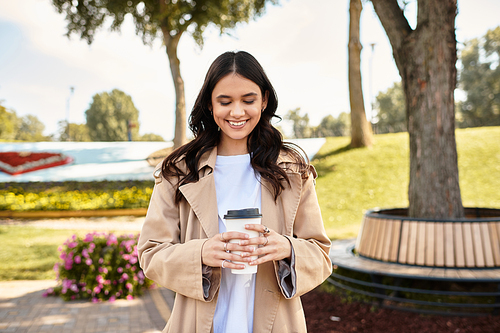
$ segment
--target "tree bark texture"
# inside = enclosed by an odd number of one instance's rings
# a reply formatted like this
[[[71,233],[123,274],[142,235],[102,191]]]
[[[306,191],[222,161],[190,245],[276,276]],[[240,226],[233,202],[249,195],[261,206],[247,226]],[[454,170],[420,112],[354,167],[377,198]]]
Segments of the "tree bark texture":
[[[175,114],[175,128],[173,144],[173,149],[175,149],[187,142],[186,135],[186,114],[185,97],[184,82],[181,76],[180,69],[180,61],[177,55],[177,48],[182,32],[177,33],[176,35],[172,37],[166,28],[162,27],[162,31],[164,38],[164,42],[166,46],[166,52],[168,56],[172,76],[175,90],[176,101]]]
[[[361,0],[350,0],[349,42],[348,44],[349,62],[349,90],[351,113],[351,142],[350,146],[354,148],[371,146],[372,142],[372,133],[371,124],[367,121],[365,112],[362,88],[362,82],[360,66],[361,60],[360,56],[362,48],[359,35],[360,27],[360,17],[362,9]]]
[[[405,96],[410,146],[409,216],[423,218],[459,218],[464,216],[459,184],[455,130],[454,92],[456,85],[456,50],[455,21],[457,6],[456,0],[418,0],[417,26],[415,30],[410,27],[396,0],[372,0],[375,10],[381,21],[392,45],[393,53],[402,81]]]

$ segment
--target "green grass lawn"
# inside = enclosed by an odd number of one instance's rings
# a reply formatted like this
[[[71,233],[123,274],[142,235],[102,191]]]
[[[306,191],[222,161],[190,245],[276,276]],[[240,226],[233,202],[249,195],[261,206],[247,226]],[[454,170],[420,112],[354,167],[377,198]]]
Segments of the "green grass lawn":
[[[327,232],[330,238],[337,239],[356,237],[361,223],[363,213],[368,209],[375,208],[407,207],[408,203],[407,194],[409,166],[408,133],[376,135],[373,148],[348,149],[349,138],[329,138],[312,162],[316,167],[319,175],[316,188]],[[500,126],[457,130],[457,141],[459,160],[460,182],[464,206],[500,208]],[[56,277],[52,269],[59,256],[57,248],[75,233],[83,236],[87,231],[55,230],[21,226],[0,226],[0,280],[37,279],[52,279]]]
[[[330,238],[337,239],[356,237],[365,211],[377,207],[381,208],[408,207],[409,160],[408,133],[379,135],[375,136],[375,143],[372,148],[348,149],[350,138],[329,138],[312,162],[316,167],[319,175],[316,188],[326,229]],[[456,130],[460,182],[463,204],[469,207],[479,207],[500,208],[500,195],[498,190],[500,186],[500,127],[485,127]]]
[[[17,280],[32,280],[55,279],[56,277],[53,267],[56,262],[59,261],[59,254],[58,247],[74,234],[81,236],[87,234],[91,230],[59,230],[22,226],[0,226],[0,269],[0,281]],[[117,235],[132,233],[129,231],[116,231]]]
[[[65,242],[68,237],[76,232],[68,230],[60,230],[42,229],[30,227],[8,226],[0,226],[0,259],[0,280],[20,280],[55,279],[55,274],[52,269],[59,256],[57,248]]]

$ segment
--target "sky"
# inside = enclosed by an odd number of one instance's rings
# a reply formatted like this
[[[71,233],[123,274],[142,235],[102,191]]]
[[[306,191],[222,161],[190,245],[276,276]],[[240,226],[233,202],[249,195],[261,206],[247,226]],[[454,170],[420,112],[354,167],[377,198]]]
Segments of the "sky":
[[[167,55],[160,39],[151,46],[146,46],[135,32],[133,21],[129,16],[119,32],[112,32],[106,27],[97,33],[91,46],[75,35],[66,38],[65,15],[57,13],[50,0],[0,0],[0,101],[19,116],[34,114],[45,124],[45,135],[57,133],[59,121],[68,119],[74,123],[85,123],[85,114],[95,94],[119,89],[130,95],[139,112],[140,134],[155,133],[170,141],[173,137],[174,127],[175,95]],[[242,50],[252,53],[265,69],[277,92],[279,101],[278,114],[283,116],[290,110],[298,108],[309,116],[311,125],[318,125],[322,118],[330,114],[336,117],[342,112],[349,112],[347,52],[348,34],[348,0],[281,0],[279,6],[268,6],[264,15],[248,23],[243,23],[222,37],[216,28],[210,27],[204,34],[205,44],[202,50],[187,33],[182,36],[178,49],[178,55],[181,62],[181,74],[185,83],[187,115],[191,109],[209,66],[216,57],[225,51]],[[392,50],[386,35],[369,1],[364,3],[361,20],[362,66],[363,88],[367,114],[370,118],[370,103],[380,91],[384,91],[400,78],[392,56]],[[458,47],[466,40],[483,36],[487,31],[499,25],[500,0],[458,0],[459,13],[456,20]],[[411,25],[415,23],[416,1],[408,6],[407,17]]]

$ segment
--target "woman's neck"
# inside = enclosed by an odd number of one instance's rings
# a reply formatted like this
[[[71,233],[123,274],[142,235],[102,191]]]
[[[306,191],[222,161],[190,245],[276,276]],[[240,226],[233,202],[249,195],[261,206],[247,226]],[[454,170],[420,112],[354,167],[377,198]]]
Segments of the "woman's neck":
[[[222,156],[226,156],[241,155],[248,154],[247,145],[246,141],[242,141],[238,142],[226,142],[222,141],[218,144],[217,149],[217,154]]]

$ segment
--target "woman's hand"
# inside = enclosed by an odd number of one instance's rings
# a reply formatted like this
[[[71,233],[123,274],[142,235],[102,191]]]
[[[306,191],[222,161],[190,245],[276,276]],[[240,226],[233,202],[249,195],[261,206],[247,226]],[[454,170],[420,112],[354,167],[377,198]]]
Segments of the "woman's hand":
[[[249,262],[252,260],[248,256],[255,251],[256,246],[252,245],[248,245],[244,246],[237,243],[229,243],[230,240],[237,239],[241,242],[249,239],[249,234],[232,231],[229,232],[224,232],[216,235],[205,242],[202,248],[202,263],[208,266],[215,267],[219,267],[235,269],[244,269],[246,265],[233,263],[229,261]],[[241,251],[242,256],[238,254],[229,253],[229,251]]]
[[[263,234],[263,236],[247,239],[240,241],[241,246],[261,246],[253,252],[246,252],[241,254],[242,257],[246,259],[250,256],[259,256],[259,258],[250,262],[249,265],[259,265],[266,262],[291,258],[291,245],[289,240],[281,234],[267,228],[266,226],[258,224],[249,224],[245,226],[245,230],[253,230]]]

